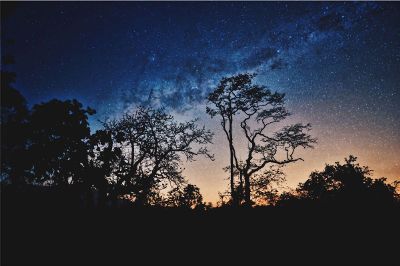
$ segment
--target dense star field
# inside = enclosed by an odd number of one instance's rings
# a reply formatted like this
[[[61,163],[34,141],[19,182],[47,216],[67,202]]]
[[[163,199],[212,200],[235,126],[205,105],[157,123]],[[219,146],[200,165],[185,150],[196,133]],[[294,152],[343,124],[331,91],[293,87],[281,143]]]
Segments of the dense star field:
[[[321,170],[325,163],[334,163],[351,154],[356,155],[361,163],[374,170],[374,177],[385,176],[391,181],[400,179],[400,87],[400,3],[362,2],[329,3],[257,2],[221,2],[183,3],[179,2],[55,3],[18,3],[2,24],[2,53],[14,55],[15,64],[9,67],[17,74],[16,88],[26,97],[30,105],[55,98],[62,99],[76,98],[84,104],[97,110],[97,114],[89,119],[92,132],[100,127],[98,120],[120,116],[123,112],[141,105],[164,107],[181,121],[196,117],[216,134],[210,149],[215,155],[215,162],[200,157],[196,162],[187,165],[184,174],[191,182],[199,186],[206,201],[217,202],[218,192],[226,190],[228,174],[221,169],[228,165],[228,147],[218,120],[211,120],[205,111],[206,97],[222,77],[244,72],[257,73],[256,81],[274,90],[286,93],[288,110],[294,115],[287,122],[299,121],[313,124],[312,135],[319,139],[315,149],[301,153],[305,161],[285,167],[287,178],[286,186],[294,187],[314,170]]]

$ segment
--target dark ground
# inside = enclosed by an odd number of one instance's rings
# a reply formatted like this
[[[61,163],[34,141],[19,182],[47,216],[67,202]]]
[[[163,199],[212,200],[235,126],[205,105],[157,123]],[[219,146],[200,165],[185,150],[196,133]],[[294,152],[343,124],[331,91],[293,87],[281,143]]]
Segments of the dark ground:
[[[207,212],[194,212],[175,209],[140,209],[136,208],[102,209],[86,209],[61,206],[53,202],[39,208],[37,202],[18,196],[19,200],[8,198],[3,193],[1,215],[1,255],[2,265],[23,264],[57,265],[62,264],[128,264],[133,265],[146,263],[171,264],[200,264],[204,265],[215,264],[283,263],[306,264],[375,264],[380,265],[399,262],[400,220],[399,209],[395,208],[319,207],[294,207],[243,209],[239,210],[225,209],[214,209]]]

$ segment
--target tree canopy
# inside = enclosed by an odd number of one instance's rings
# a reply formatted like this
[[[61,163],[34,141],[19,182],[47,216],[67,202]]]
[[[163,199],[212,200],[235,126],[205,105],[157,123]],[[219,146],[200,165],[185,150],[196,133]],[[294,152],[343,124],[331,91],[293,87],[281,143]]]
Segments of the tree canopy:
[[[29,150],[33,166],[32,170],[34,181],[41,183],[49,183],[57,185],[82,182],[84,169],[87,164],[89,146],[90,128],[87,120],[89,115],[93,115],[95,111],[89,108],[83,109],[83,105],[76,100],[68,100],[64,101],[56,100],[52,100],[46,103],[38,104],[33,107],[30,119],[30,141]]]
[[[299,124],[287,125],[276,131],[271,127],[282,121],[290,115],[284,105],[285,93],[273,92],[265,86],[254,83],[255,74],[245,73],[222,79],[214,91],[209,94],[208,99],[212,106],[205,109],[211,117],[219,116],[221,120],[221,126],[228,140],[230,153],[230,180],[232,201],[236,205],[243,203],[248,206],[252,206],[252,188],[256,188],[252,179],[258,174],[256,183],[268,183],[268,178],[274,178],[271,174],[260,175],[259,172],[269,165],[284,165],[298,161],[303,159],[295,156],[295,151],[300,148],[312,148],[316,140],[307,133],[311,130],[311,124]],[[244,160],[238,160],[237,149],[234,143],[233,125],[236,119],[242,130],[234,133],[243,135],[247,142],[247,153]],[[238,185],[235,185],[234,176],[239,176]]]
[[[387,179],[383,177],[381,178],[371,178],[372,170],[365,166],[360,166],[357,162],[357,157],[350,155],[343,164],[337,162],[332,165],[327,164],[323,171],[318,171],[312,172],[309,178],[304,182],[299,184],[296,190],[291,194],[286,193],[281,198],[280,203],[284,204],[290,202],[296,201],[337,204],[349,205],[354,204],[368,206],[377,205],[390,205],[399,202],[400,199],[396,189],[399,183],[395,182],[391,184],[387,183]]]
[[[140,106],[135,112],[124,114],[122,118],[118,120],[109,121],[104,124],[105,129],[97,132],[94,139],[98,141],[92,155],[93,163],[103,168],[110,181],[114,184],[112,193],[116,196],[121,195],[131,195],[137,204],[142,205],[146,204],[160,191],[170,186],[178,186],[184,182],[181,166],[182,160],[193,161],[197,155],[202,155],[212,158],[206,146],[212,140],[212,133],[204,127],[198,127],[195,120],[184,122],[176,122],[172,116],[167,114],[162,110],[157,110]]]

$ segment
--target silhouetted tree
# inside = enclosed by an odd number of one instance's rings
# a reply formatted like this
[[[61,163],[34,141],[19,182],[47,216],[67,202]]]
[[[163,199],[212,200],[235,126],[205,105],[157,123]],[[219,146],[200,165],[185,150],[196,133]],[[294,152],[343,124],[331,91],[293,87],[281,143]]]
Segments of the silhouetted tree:
[[[50,102],[35,105],[33,108],[29,125],[30,127],[30,141],[29,150],[32,161],[32,170],[35,183],[44,184],[63,185],[75,183],[82,183],[84,176],[84,170],[87,164],[88,159],[90,131],[88,121],[88,115],[92,115],[96,112],[89,108],[83,109],[81,103],[76,100],[67,100],[65,101],[55,100],[48,101]]]
[[[207,149],[203,145],[211,142],[212,133],[204,128],[199,128],[196,124],[196,120],[183,123],[176,122],[172,116],[167,114],[162,110],[140,107],[133,113],[126,113],[121,119],[107,122],[104,129],[101,133],[104,142],[95,153],[95,157],[106,170],[109,180],[113,185],[113,194],[117,196],[131,194],[134,198],[137,205],[147,205],[150,196],[155,197],[159,191],[164,189],[169,185],[178,186],[184,182],[181,172],[180,164],[183,157],[190,161],[194,160],[195,156],[200,155],[211,157]],[[112,158],[104,162],[101,157]]]
[[[233,143],[233,128],[234,116],[240,111],[242,103],[240,98],[240,94],[243,89],[243,85],[251,78],[249,75],[240,75],[228,78],[224,77],[214,91],[208,95],[208,101],[212,103],[216,107],[211,107],[207,106],[206,109],[207,113],[212,117],[219,115],[221,119],[221,125],[228,141],[230,157],[230,163],[229,167],[230,173],[230,192],[233,205],[239,205],[239,196],[235,190],[234,169],[235,165],[234,160],[236,159],[235,154],[235,149]],[[240,188],[243,187],[242,179],[240,179]],[[238,164],[237,160],[235,164]]]
[[[253,79],[255,75],[246,73],[227,78],[223,78],[215,90],[209,95],[208,100],[215,105],[215,108],[207,107],[207,112],[213,117],[220,114],[222,127],[228,139],[231,157],[230,161],[231,183],[231,195],[239,199],[239,202],[241,197],[236,195],[243,193],[244,204],[248,206],[252,206],[251,193],[252,183],[255,175],[268,165],[284,165],[303,159],[294,157],[294,151],[300,147],[305,148],[312,148],[316,140],[306,133],[311,129],[310,124],[304,125],[300,123],[283,127],[281,130],[273,132],[267,132],[267,127],[282,121],[290,115],[286,110],[284,106],[284,94],[276,92],[272,92],[264,86],[253,84]],[[242,130],[242,133],[247,141],[248,150],[245,161],[238,161],[235,147],[233,140],[232,126],[235,117],[239,120],[239,124]],[[237,169],[239,178],[239,186],[237,190],[234,187],[234,178],[235,172],[234,167]],[[235,190],[240,193],[234,193]]]
[[[226,207],[232,205],[232,200],[231,195],[228,190],[224,192],[218,192],[218,196],[219,200],[217,202],[217,206],[220,207]]]
[[[371,170],[365,166],[361,166],[356,162],[358,158],[351,155],[345,159],[345,163],[340,165],[339,161],[332,165],[326,165],[324,170],[320,172],[316,171],[311,174],[308,180],[303,183],[300,183],[296,191],[292,196],[286,195],[280,199],[282,204],[288,201],[305,200],[317,202],[352,204],[361,204],[365,205],[378,204],[382,203],[388,206],[398,201],[399,196],[396,191],[396,184],[391,185],[386,182],[386,178],[373,179],[371,176]]]
[[[203,198],[200,192],[200,190],[197,186],[190,184],[185,185],[187,186],[181,187],[177,187],[168,192],[168,201],[170,206],[177,207],[181,207],[191,209],[193,209],[201,207],[203,203]]]
[[[258,205],[274,205],[279,198],[278,186],[285,182],[285,174],[281,170],[282,166],[280,165],[276,166],[271,164],[269,168],[265,169],[260,173],[255,174],[252,178],[251,187],[250,193],[252,201]],[[232,199],[225,201],[225,199],[228,195],[228,191],[223,194],[219,193],[220,198],[219,205],[232,205]],[[241,173],[238,169],[241,169],[244,165],[243,161],[239,162],[239,167],[235,167],[234,172],[234,177],[238,177]],[[235,181],[236,193],[240,200],[242,191],[240,186],[240,182]],[[224,170],[229,172],[229,167],[225,167]]]
[[[101,204],[104,204],[104,201],[108,193],[111,192],[111,187],[108,179],[111,175],[114,169],[116,168],[122,154],[122,150],[118,147],[113,147],[113,141],[112,134],[111,130],[104,129],[102,130],[98,130],[90,136],[89,143],[90,147],[88,164],[85,170],[86,181],[88,187],[92,186],[97,189],[102,200]]]
[[[279,198],[279,192],[277,186],[285,181],[285,174],[281,171],[281,167],[270,166],[269,169],[265,169],[262,173],[254,174],[251,184],[251,200],[260,205],[274,205]]]
[[[2,179],[14,184],[21,184],[25,183],[25,172],[28,168],[27,147],[27,141],[28,135],[27,128],[27,124],[29,117],[29,113],[25,98],[13,86],[16,76],[14,72],[6,71],[3,65],[14,64],[13,57],[9,56],[3,56],[2,59],[1,82],[1,171]]]

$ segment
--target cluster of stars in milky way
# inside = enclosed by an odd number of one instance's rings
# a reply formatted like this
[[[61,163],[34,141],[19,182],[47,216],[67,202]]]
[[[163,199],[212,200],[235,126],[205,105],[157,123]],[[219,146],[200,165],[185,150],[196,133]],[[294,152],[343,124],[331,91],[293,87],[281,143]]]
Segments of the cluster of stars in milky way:
[[[17,74],[17,87],[31,104],[55,98],[75,98],[99,111],[91,121],[93,131],[99,127],[97,120],[120,115],[124,111],[139,105],[163,106],[183,119],[195,115],[217,132],[219,124],[207,117],[204,110],[205,98],[221,77],[242,72],[258,72],[257,82],[287,94],[287,104],[294,121],[311,122],[319,142],[315,150],[304,154],[305,162],[287,168],[289,184],[293,186],[305,178],[313,170],[322,168],[324,164],[340,160],[351,153],[359,157],[361,162],[376,170],[376,175],[384,175],[393,180],[400,176],[399,152],[400,146],[400,21],[400,5],[396,3],[364,2],[311,2],[305,3],[277,2],[169,2],[161,3],[147,2],[91,3],[20,3],[2,24],[2,44],[8,39],[15,40],[13,45],[2,45],[2,53],[14,54],[16,63],[12,68]],[[209,162],[199,161],[186,171],[211,200],[227,184],[221,169],[227,163],[225,155],[214,147],[218,159],[208,170],[207,177],[202,177],[202,170]],[[223,136],[218,133],[216,143],[223,143]]]

